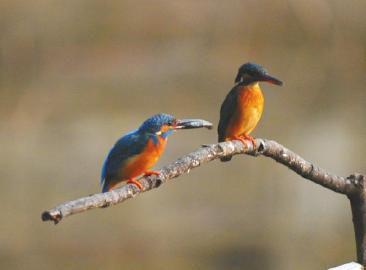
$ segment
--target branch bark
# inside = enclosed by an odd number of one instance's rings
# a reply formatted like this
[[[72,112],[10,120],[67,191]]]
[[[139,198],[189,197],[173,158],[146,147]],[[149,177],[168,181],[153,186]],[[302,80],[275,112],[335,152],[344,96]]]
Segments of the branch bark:
[[[353,181],[352,178],[346,178],[329,173],[307,161],[295,153],[291,151],[275,141],[262,139],[256,139],[256,148],[249,142],[245,145],[238,141],[223,142],[218,144],[206,145],[191,153],[162,168],[159,176],[150,176],[141,178],[140,182],[143,186],[145,192],[158,187],[169,180],[177,177],[207,162],[226,156],[241,154],[246,154],[254,156],[263,155],[269,157],[286,166],[301,176],[336,192],[350,196],[358,192],[360,184],[358,181]],[[43,212],[41,220],[46,221],[50,220],[58,223],[62,218],[94,208],[102,208],[117,204],[134,197],[142,192],[134,185],[129,184],[106,193],[100,193],[81,198],[63,203],[47,211]]]
[[[358,192],[353,193],[348,195],[350,202],[351,206],[354,229],[356,242],[357,258],[358,262],[366,266],[366,179],[365,175],[357,174],[353,174],[348,177],[352,182],[357,183],[359,187]]]
[[[365,175],[355,173],[348,177],[344,177],[332,174],[323,169],[316,166],[275,141],[263,139],[256,139],[256,146],[249,142],[244,144],[239,141],[232,141],[209,145],[205,145],[193,152],[180,158],[174,162],[162,168],[159,176],[152,175],[152,176],[143,177],[139,180],[143,187],[145,192],[158,187],[170,180],[206,163],[222,157],[241,154],[245,154],[253,156],[266,156],[284,165],[304,178],[309,180],[333,191],[345,195],[350,199],[352,211],[356,242],[358,262],[366,266],[366,179]],[[117,204],[134,197],[142,193],[135,185],[128,184],[109,192],[96,194],[70,201],[65,202],[53,208],[42,213],[42,221],[52,221],[56,224],[64,218],[74,214],[81,213],[94,208],[102,208]]]

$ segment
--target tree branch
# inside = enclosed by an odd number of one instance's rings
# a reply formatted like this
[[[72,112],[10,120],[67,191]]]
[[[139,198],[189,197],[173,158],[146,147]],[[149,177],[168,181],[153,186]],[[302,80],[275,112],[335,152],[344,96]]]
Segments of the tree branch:
[[[301,176],[336,192],[350,196],[357,194],[360,189],[360,184],[357,179],[352,177],[346,178],[328,173],[324,169],[317,167],[275,141],[260,139],[256,139],[256,148],[249,142],[245,145],[238,141],[223,142],[218,144],[206,145],[191,153],[162,168],[159,176],[150,176],[144,177],[139,180],[144,188],[144,192],[158,187],[169,180],[177,177],[203,164],[222,157],[240,154],[246,154],[254,156],[263,155],[269,157],[286,166]],[[134,185],[128,184],[109,192],[96,194],[63,203],[49,210],[42,213],[42,221],[52,221],[56,224],[63,218],[75,214],[80,213],[93,208],[102,208],[117,204],[134,197],[142,192]]]

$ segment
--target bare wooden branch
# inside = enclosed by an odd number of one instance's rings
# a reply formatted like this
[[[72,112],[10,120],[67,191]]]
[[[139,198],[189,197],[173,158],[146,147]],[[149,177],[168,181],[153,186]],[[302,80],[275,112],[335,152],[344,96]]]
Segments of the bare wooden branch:
[[[349,176],[348,178],[353,182],[357,183],[359,187],[359,191],[355,193],[349,194],[348,197],[350,201],[352,213],[354,229],[356,242],[357,258],[358,262],[366,266],[366,176],[357,173]]]
[[[177,177],[207,162],[226,156],[241,154],[246,154],[254,156],[263,155],[269,157],[286,166],[301,176],[336,192],[350,196],[357,194],[360,188],[360,183],[356,180],[352,178],[346,178],[329,173],[323,169],[317,167],[275,141],[260,139],[256,139],[256,147],[253,147],[252,143],[243,144],[239,141],[233,141],[210,145],[206,145],[166,166],[160,170],[160,176],[150,176],[141,178],[140,181],[144,188],[144,192],[158,187],[169,180]],[[57,224],[62,218],[94,208],[102,208],[117,204],[134,197],[142,192],[134,185],[129,184],[109,192],[96,194],[63,203],[49,210],[42,213],[42,220],[46,221],[50,220]]]

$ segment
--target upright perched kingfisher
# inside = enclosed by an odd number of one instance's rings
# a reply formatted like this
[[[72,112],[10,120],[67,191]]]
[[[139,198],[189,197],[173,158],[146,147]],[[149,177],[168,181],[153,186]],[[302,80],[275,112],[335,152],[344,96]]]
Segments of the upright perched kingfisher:
[[[218,141],[221,142],[231,140],[241,140],[244,144],[245,140],[251,141],[255,147],[255,139],[248,135],[253,131],[260,119],[263,111],[264,103],[264,98],[261,90],[259,86],[259,82],[268,82],[277,85],[282,85],[282,82],[276,78],[269,75],[263,67],[257,64],[248,62],[244,64],[239,68],[238,73],[235,79],[236,84],[228,94],[225,99],[221,107],[220,114],[220,119],[218,127]],[[231,160],[231,157],[225,157],[220,159],[223,161],[227,161]]]
[[[126,181],[134,184],[143,191],[143,185],[134,179],[141,174],[147,175],[158,174],[160,172],[148,170],[157,162],[164,150],[167,142],[167,137],[176,130],[198,128],[202,127],[211,128],[212,124],[204,120],[198,119],[187,119],[179,120],[168,114],[157,114],[144,121],[142,125],[137,129],[126,134],[117,141],[105,159],[101,175],[101,180],[102,192],[110,191],[114,187],[121,182]]]

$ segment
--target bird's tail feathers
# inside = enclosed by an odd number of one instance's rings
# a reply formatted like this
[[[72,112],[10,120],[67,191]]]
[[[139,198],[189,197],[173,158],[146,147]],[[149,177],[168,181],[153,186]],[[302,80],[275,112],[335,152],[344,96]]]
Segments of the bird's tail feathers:
[[[119,181],[114,179],[110,180],[112,179],[105,180],[105,178],[102,185],[102,193],[108,192],[110,191],[118,185],[121,181]]]
[[[109,186],[104,179],[102,183],[101,182],[102,188],[102,193],[108,192],[109,190]]]

